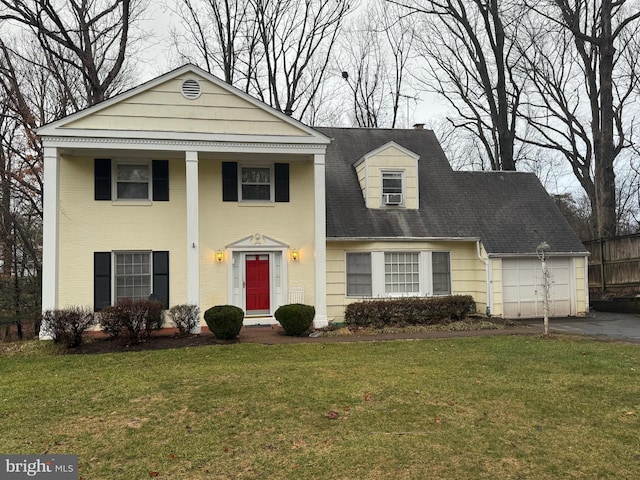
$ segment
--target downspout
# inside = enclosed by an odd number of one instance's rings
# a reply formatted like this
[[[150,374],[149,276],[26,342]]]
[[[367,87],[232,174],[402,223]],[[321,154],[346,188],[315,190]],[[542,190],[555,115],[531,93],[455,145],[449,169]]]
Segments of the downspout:
[[[477,255],[480,261],[485,264],[486,282],[486,316],[491,318],[491,307],[493,303],[492,282],[492,271],[490,267],[490,263],[488,258],[484,258],[481,253],[481,241],[478,239],[476,244],[477,250]]]

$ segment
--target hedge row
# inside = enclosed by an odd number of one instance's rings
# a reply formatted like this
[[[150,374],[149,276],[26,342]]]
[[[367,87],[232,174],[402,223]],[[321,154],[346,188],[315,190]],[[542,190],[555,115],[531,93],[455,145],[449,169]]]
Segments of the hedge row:
[[[475,312],[475,303],[471,295],[455,295],[444,297],[408,297],[393,299],[387,299],[371,300],[349,304],[345,310],[345,322],[346,326],[379,328],[390,326],[429,325],[445,323],[466,318],[469,313]]]

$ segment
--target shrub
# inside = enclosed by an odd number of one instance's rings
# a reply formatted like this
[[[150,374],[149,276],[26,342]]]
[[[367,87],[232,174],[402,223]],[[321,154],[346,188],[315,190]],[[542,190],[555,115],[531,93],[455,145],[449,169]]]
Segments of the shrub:
[[[162,302],[155,300],[143,300],[136,302],[140,308],[145,309],[147,312],[144,324],[144,334],[146,338],[150,337],[153,330],[158,330],[162,329],[164,322],[163,311],[164,307]]]
[[[82,342],[83,336],[87,329],[95,324],[94,314],[87,307],[73,306],[64,309],[50,310],[43,313],[42,321],[47,325],[47,329],[53,338],[55,343],[63,344],[69,348],[79,346]]]
[[[103,332],[109,335],[111,339],[118,337],[122,334],[124,327],[124,322],[122,309],[117,306],[108,306],[101,310],[98,315],[99,324]]]
[[[466,318],[469,312],[475,312],[475,302],[471,296],[455,295],[444,297],[415,297],[396,299],[385,299],[360,302],[348,305],[345,310],[345,324],[351,326],[380,328],[388,326],[429,325],[441,323],[447,323],[453,320],[460,320]]]
[[[100,313],[100,323],[103,330],[113,338],[120,336],[123,332],[127,333],[129,342],[133,344],[137,344],[150,337],[153,330],[157,330],[163,327],[163,306],[161,302],[150,300],[139,300],[123,299],[117,305],[104,308]]]
[[[238,307],[230,305],[213,306],[204,313],[204,318],[210,331],[219,339],[231,339],[236,338],[239,334],[243,324],[244,312]]]
[[[195,305],[183,304],[185,305],[176,305],[171,308],[168,313],[170,320],[177,326],[180,335],[185,336],[189,334],[199,323],[199,308]]]
[[[284,305],[278,308],[275,313],[275,317],[285,331],[287,335],[300,335],[309,330],[312,324],[315,314],[315,308],[312,306],[301,304],[291,304],[287,305]]]

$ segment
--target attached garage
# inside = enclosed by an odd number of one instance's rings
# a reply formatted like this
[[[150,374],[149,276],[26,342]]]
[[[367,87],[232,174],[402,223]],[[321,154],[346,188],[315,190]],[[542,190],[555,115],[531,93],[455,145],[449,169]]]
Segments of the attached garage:
[[[543,305],[542,273],[540,260],[530,257],[502,258],[503,314],[505,318],[529,318],[540,317],[544,316]],[[551,283],[549,312],[549,316],[570,316],[576,314],[575,295],[575,277],[572,258],[567,257],[552,257],[547,262],[547,268],[550,274]]]

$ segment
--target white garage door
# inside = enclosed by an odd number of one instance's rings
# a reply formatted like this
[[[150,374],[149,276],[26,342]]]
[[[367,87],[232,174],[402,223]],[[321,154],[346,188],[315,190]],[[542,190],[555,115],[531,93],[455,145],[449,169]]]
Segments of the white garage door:
[[[532,258],[510,258],[502,260],[503,300],[504,318],[531,318],[544,316],[541,264],[540,260]],[[551,286],[550,291],[550,316],[566,316],[575,314],[573,311],[571,263],[570,259],[565,257],[548,259],[547,266],[550,273]]]

